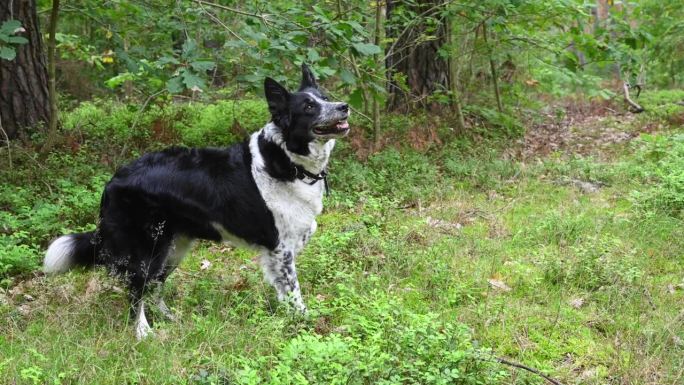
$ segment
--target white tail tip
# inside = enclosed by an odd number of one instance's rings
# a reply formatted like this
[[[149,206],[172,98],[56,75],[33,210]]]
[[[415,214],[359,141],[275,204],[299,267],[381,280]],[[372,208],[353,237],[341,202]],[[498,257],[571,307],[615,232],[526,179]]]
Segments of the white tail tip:
[[[43,266],[43,271],[46,273],[62,273],[68,271],[74,264],[74,242],[70,235],[60,237],[51,243],[46,253]]]

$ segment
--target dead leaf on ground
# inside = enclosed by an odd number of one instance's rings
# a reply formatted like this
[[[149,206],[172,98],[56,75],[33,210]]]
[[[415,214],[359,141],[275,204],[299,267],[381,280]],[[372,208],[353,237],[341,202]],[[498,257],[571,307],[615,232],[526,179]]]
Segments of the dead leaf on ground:
[[[508,292],[512,290],[512,288],[510,287],[502,281],[497,279],[489,279],[488,282],[494,289],[500,290],[504,292]]]
[[[584,305],[585,301],[583,298],[575,298],[571,300],[570,299],[569,304],[570,306],[576,309],[578,309],[582,307]]]
[[[27,316],[30,315],[31,309],[31,308],[28,304],[24,304],[17,307],[17,311],[23,316]]]
[[[86,298],[89,298],[97,294],[102,290],[102,286],[97,278],[93,277],[88,281],[88,282],[86,286],[85,295]]]
[[[667,287],[667,291],[669,294],[673,294],[678,290],[683,290],[684,288],[684,284],[668,284]]]
[[[463,225],[459,223],[453,223],[446,221],[429,217],[427,217],[426,221],[428,225],[429,226],[435,228],[443,229],[448,230],[453,230],[457,231],[461,229],[462,229]]]
[[[205,259],[206,260],[202,260],[200,264],[200,270],[206,270],[210,268],[211,267],[211,263],[210,261]]]

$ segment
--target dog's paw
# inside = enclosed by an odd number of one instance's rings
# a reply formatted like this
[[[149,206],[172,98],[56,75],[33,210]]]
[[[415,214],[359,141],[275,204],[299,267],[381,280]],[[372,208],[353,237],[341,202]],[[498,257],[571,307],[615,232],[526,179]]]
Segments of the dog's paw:
[[[149,337],[152,337],[154,334],[151,327],[146,322],[144,323],[138,323],[135,330],[136,338],[139,341]]]
[[[174,312],[167,306],[163,299],[160,299],[157,303],[157,308],[159,312],[167,321],[173,322],[177,322],[178,318]]]

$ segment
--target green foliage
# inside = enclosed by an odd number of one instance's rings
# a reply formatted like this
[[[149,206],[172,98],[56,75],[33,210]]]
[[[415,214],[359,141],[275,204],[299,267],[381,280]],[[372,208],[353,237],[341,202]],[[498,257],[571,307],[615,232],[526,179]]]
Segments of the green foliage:
[[[571,285],[586,290],[594,291],[609,286],[618,286],[623,288],[635,285],[643,275],[643,271],[636,263],[634,250],[625,250],[626,246],[621,240],[607,237],[592,237],[580,245],[572,246],[568,253],[560,258],[556,256],[544,259],[544,278],[554,285]]]
[[[593,156],[557,153],[537,161],[519,161],[507,151],[513,144],[503,135],[463,137],[419,151],[401,147],[401,141],[359,162],[348,140],[341,140],[330,165],[332,196],[326,199],[317,234],[298,257],[298,273],[311,314],[304,318],[288,316],[264,282],[254,253],[201,242],[170,280],[166,296],[170,306],[183,317],[175,324],[154,317],[156,338],[136,343],[130,330],[122,284],[102,271],[76,272],[47,278],[32,276],[50,239],[66,232],[93,229],[102,186],[116,167],[141,153],[173,143],[222,144],[239,139],[230,130],[234,119],[251,132],[269,117],[262,101],[243,98],[238,102],[222,101],[211,107],[199,103],[151,104],[146,108],[96,101],[64,114],[67,141],[43,161],[29,148],[12,146],[13,168],[8,167],[6,152],[0,152],[0,281],[0,344],[0,382],[85,384],[158,383],[210,384],[215,383],[384,383],[537,384],[539,378],[490,362],[492,346],[498,354],[539,369],[568,384],[582,372],[587,384],[601,384],[611,380],[647,382],[655,374],[668,383],[675,382],[683,364],[671,334],[652,331],[667,330],[680,311],[682,261],[678,252],[684,248],[681,220],[669,215],[650,215],[644,200],[630,198],[630,189],[644,193],[655,187],[676,191],[663,177],[666,169],[676,169],[681,138],[668,131],[623,148],[624,154],[597,149]],[[386,122],[399,138],[426,124],[449,126],[447,122],[389,116]],[[598,192],[586,193],[566,182],[573,179],[601,182]],[[105,378],[91,367],[107,369]],[[200,268],[204,260],[212,262],[210,268]]]
[[[474,345],[468,328],[464,325],[440,320],[435,314],[416,314],[406,310],[406,306],[391,299],[377,297],[374,302],[365,306],[351,303],[347,310],[351,316],[344,335],[334,333],[323,336],[316,333],[305,332],[291,339],[281,347],[275,357],[264,357],[242,362],[242,368],[237,374],[236,379],[238,384],[368,384],[497,384],[506,376],[506,372],[497,372],[489,360],[488,352],[477,349]]]
[[[55,190],[45,196],[36,193],[31,186],[24,186],[0,185],[0,207],[4,207],[0,214],[0,221],[3,225],[0,235],[0,268],[0,281],[10,276],[34,270],[41,264],[45,245],[54,237],[61,234],[92,229],[96,223],[101,191],[107,178],[107,175],[95,175],[90,181],[62,179],[54,181]],[[65,161],[69,162],[73,161],[66,156],[59,159],[51,159],[48,164],[54,165]]]
[[[649,187],[645,189],[634,191],[631,195],[638,207],[652,214],[661,214],[684,218],[684,135],[681,134],[669,137],[661,135],[642,135],[639,158],[642,162],[639,167],[642,177]]]
[[[331,175],[331,183],[335,188],[348,193],[364,195],[381,196],[391,200],[405,201],[419,199],[432,195],[434,191],[430,185],[430,181],[434,180],[440,173],[427,155],[408,149],[399,150],[395,148],[389,148],[370,157],[366,166],[352,160],[346,160],[334,164],[335,173]]]
[[[165,141],[192,146],[210,145],[223,146],[234,143],[250,133],[261,128],[268,119],[268,113],[264,101],[244,99],[237,101],[221,101],[211,104],[194,103],[161,105],[153,105],[145,111],[140,111],[138,106],[121,104],[109,101],[99,101],[82,103],[75,109],[62,115],[65,132],[75,135],[82,135],[87,142],[96,145],[115,145],[128,142],[132,139],[141,149],[156,141]]]
[[[0,26],[0,60],[5,60],[12,61],[16,56],[16,46],[28,43],[27,39],[21,36],[17,36],[17,34],[24,31],[21,25],[21,22],[17,20],[5,20]]]

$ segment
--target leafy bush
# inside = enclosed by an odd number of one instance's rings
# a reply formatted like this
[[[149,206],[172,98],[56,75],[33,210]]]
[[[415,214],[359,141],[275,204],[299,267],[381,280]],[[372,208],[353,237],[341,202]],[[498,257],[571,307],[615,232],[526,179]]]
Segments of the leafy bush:
[[[628,286],[634,284],[643,275],[643,271],[635,262],[635,255],[634,250],[627,247],[620,239],[604,236],[590,238],[587,242],[570,247],[570,252],[560,258],[556,255],[546,258],[543,263],[545,279],[552,283],[562,285],[569,285],[588,290],[597,290],[603,286],[618,285]]]
[[[451,151],[445,154],[443,162],[443,167],[446,174],[455,178],[461,182],[466,183],[471,186],[485,190],[501,188],[505,181],[515,176],[520,170],[519,165],[515,162],[499,158],[498,150],[490,150],[489,153],[480,153],[476,155],[466,154],[461,154],[455,151]]]
[[[122,104],[109,101],[85,102],[75,109],[62,115],[65,131],[83,135],[88,142],[103,143],[110,145],[127,143],[133,140],[141,150],[159,142],[190,145],[188,146],[228,145],[241,139],[246,134],[260,129],[269,119],[265,101],[248,99],[237,101],[219,101],[210,105],[197,103],[173,104],[162,106],[152,105],[146,111],[140,112],[140,106]]]
[[[343,327],[345,332],[320,335],[313,332],[304,332],[284,344],[275,356],[249,360],[243,359],[243,368],[237,372],[236,381],[240,384],[369,384],[498,384],[506,374],[487,362],[487,351],[480,350],[474,345],[469,329],[463,324],[442,321],[434,314],[414,314],[404,305],[385,297],[364,305],[346,303],[346,313],[350,315],[349,324]]]
[[[401,153],[397,148],[388,148],[370,157],[365,165],[353,159],[343,159],[340,164],[335,162],[331,181],[334,187],[348,193],[368,193],[375,196],[383,196],[391,200],[398,200],[403,201],[423,198],[433,193],[432,184],[439,174],[434,162],[426,155],[410,149],[402,149]]]
[[[638,153],[639,165],[643,178],[649,187],[633,192],[632,197],[634,202],[639,209],[646,212],[662,214],[681,218],[684,214],[684,135],[680,134],[669,137],[658,135],[642,135],[640,152]]]

